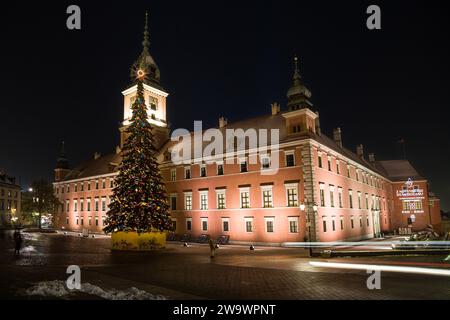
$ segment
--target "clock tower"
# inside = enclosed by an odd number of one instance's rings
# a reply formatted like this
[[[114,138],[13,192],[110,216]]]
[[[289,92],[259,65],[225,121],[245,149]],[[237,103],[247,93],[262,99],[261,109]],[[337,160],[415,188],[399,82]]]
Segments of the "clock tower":
[[[149,50],[148,13],[146,13],[144,33],[143,48],[142,52],[132,67],[132,73],[140,67],[144,67],[147,73],[144,83],[144,97],[147,108],[148,120],[152,127],[155,140],[155,146],[157,149],[169,139],[169,130],[166,118],[166,99],[168,94],[160,84],[160,71],[152,56],[150,55]],[[124,143],[127,137],[126,129],[130,123],[132,115],[132,106],[137,94],[137,85],[133,85],[122,92],[124,99],[124,116],[122,124],[120,128],[120,148],[122,149]]]

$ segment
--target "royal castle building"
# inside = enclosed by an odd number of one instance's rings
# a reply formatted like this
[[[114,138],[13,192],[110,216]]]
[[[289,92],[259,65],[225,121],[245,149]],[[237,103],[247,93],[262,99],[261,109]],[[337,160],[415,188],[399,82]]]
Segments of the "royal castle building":
[[[270,163],[261,157],[256,163],[249,161],[248,154],[237,156],[233,165],[222,159],[211,163],[198,162],[176,165],[169,155],[178,142],[171,141],[167,120],[167,91],[161,86],[159,69],[149,52],[148,32],[146,23],[142,52],[136,63],[146,62],[150,73],[144,85],[149,122],[153,125],[162,176],[165,182],[175,234],[186,239],[196,239],[205,234],[213,238],[227,235],[232,243],[256,244],[261,243],[278,245],[285,242],[355,240],[377,237],[406,227],[414,231],[423,229],[430,225],[437,227],[440,223],[440,201],[430,192],[427,179],[419,174],[407,160],[376,161],[374,154],[366,155],[362,145],[357,146],[355,153],[344,146],[340,128],[335,129],[331,138],[321,131],[319,114],[311,102],[311,92],[304,86],[296,58],[292,84],[287,92],[288,106],[273,104],[266,113],[256,118],[241,120],[231,123],[221,116],[217,129],[223,132],[228,129],[279,129],[279,168],[276,175],[264,175],[263,171],[269,169]],[[102,232],[121,158],[120,151],[125,139],[137,86],[133,85],[122,92],[124,99],[124,119],[120,128],[121,138],[115,153],[107,155],[96,154],[90,159],[70,169],[63,151],[57,161],[54,186],[56,195],[62,203],[58,214],[57,227],[68,230]]]

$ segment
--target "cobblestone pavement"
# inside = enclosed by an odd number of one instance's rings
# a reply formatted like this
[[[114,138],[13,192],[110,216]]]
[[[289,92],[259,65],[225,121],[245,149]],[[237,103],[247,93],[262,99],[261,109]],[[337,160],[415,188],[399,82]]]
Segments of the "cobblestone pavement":
[[[25,234],[24,250],[19,257],[14,257],[9,233],[3,233],[0,237],[0,298],[43,298],[27,296],[25,290],[42,281],[66,280],[66,267],[73,264],[80,266],[82,271],[82,283],[89,283],[105,289],[123,290],[133,287],[173,299],[390,299],[450,299],[450,277],[393,273],[383,272],[381,280],[381,290],[368,290],[366,284],[368,273],[361,271],[315,268],[309,265],[310,260],[303,249],[273,248],[258,247],[255,251],[250,251],[247,247],[235,246],[223,246],[218,250],[215,258],[210,259],[208,246],[194,245],[185,248],[179,243],[169,243],[167,249],[140,254],[131,252],[113,253],[109,250],[109,239],[93,239],[51,234]],[[343,260],[349,262],[409,264],[419,261],[449,267],[441,262],[443,257],[391,257],[373,258],[361,260],[354,258]],[[93,295],[80,294],[71,297],[76,299],[99,298]]]

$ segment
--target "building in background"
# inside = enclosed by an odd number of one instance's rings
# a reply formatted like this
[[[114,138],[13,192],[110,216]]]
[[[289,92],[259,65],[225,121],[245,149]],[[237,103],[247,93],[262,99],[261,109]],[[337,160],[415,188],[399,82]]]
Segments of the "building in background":
[[[143,50],[136,63],[145,61],[151,70],[149,77],[144,86],[149,122],[153,124],[162,175],[165,181],[171,208],[171,214],[176,234],[180,236],[188,235],[193,239],[205,234],[215,238],[225,235],[234,243],[250,243],[279,244],[284,242],[356,240],[378,237],[383,233],[409,227],[415,230],[423,230],[428,224],[439,226],[439,200],[428,191],[428,181],[417,173],[407,160],[376,161],[374,154],[365,155],[363,145],[357,146],[355,152],[344,147],[341,129],[336,128],[331,139],[321,131],[319,114],[310,101],[311,93],[303,83],[296,58],[292,85],[287,92],[288,104],[283,110],[279,104],[273,104],[267,114],[256,118],[228,123],[224,117],[219,118],[218,129],[223,132],[227,129],[280,129],[279,173],[275,175],[261,175],[271,165],[266,158],[260,158],[256,164],[251,164],[247,155],[239,156],[232,165],[220,160],[212,164],[194,163],[187,165],[174,165],[170,158],[170,151],[175,145],[169,138],[166,116],[166,100],[168,93],[160,86],[160,72],[148,49],[147,25],[144,34]],[[132,85],[124,91],[124,121],[120,129],[121,139],[115,153],[103,156],[97,153],[90,159],[70,169],[64,151],[59,158],[55,170],[55,192],[62,204],[59,211],[57,227],[79,231],[101,232],[111,199],[114,181],[121,160],[120,151],[126,138],[125,129],[129,123],[131,106],[136,93],[136,86]]]
[[[0,227],[10,226],[16,223],[20,220],[21,206],[21,188],[16,182],[15,177],[7,175],[5,170],[0,169]]]

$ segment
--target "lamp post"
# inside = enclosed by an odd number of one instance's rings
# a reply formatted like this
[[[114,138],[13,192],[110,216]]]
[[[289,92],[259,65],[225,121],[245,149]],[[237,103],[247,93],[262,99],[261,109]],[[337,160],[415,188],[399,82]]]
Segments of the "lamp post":
[[[306,218],[308,229],[308,238],[309,246],[308,244],[309,253],[309,257],[311,257],[313,256],[313,252],[311,244],[311,220],[309,214],[306,212],[305,211],[306,207],[307,206],[303,203],[299,205],[301,211],[305,212],[305,216]],[[318,211],[317,210],[317,205],[315,204],[314,203],[313,208],[314,212]],[[305,202],[306,204],[306,201]]]

